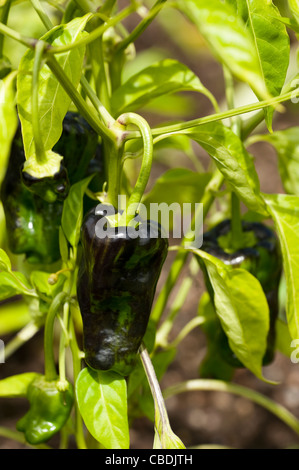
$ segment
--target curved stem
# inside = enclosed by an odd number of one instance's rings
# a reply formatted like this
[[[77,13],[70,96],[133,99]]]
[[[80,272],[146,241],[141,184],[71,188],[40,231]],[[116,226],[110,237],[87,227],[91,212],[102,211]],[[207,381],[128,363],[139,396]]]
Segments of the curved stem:
[[[134,207],[134,212],[137,213],[138,211],[138,206],[140,203],[146,188],[149,178],[151,170],[153,155],[153,141],[150,127],[146,120],[142,117],[134,113],[127,113],[120,116],[117,120],[120,124],[124,125],[133,124],[139,128],[143,141],[143,155],[141,167],[139,175],[135,186],[130,196],[128,203],[128,207],[130,206]],[[136,214],[127,214],[126,219],[127,224]]]
[[[35,53],[34,63],[33,67],[32,90],[32,125],[33,135],[35,146],[36,161],[42,163],[46,161],[46,156],[43,141],[41,137],[39,118],[38,106],[39,92],[39,76],[41,65],[42,60],[45,47],[45,43],[43,41],[39,41],[36,46]]]
[[[44,333],[44,342],[45,364],[45,376],[48,381],[54,380],[57,378],[57,374],[55,364],[53,346],[53,331],[55,318],[60,308],[68,295],[64,292],[60,292],[53,300],[48,312],[46,319]]]
[[[284,407],[265,396],[255,391],[243,386],[219,380],[201,379],[197,379],[180,383],[165,389],[163,394],[165,399],[178,394],[190,391],[215,391],[231,393],[246,398],[263,407],[275,415],[292,429],[299,435],[299,420]]]

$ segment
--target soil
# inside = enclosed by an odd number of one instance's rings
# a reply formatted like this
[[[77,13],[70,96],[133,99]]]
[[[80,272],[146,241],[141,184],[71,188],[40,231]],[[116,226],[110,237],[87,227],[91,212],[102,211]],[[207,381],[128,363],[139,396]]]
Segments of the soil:
[[[171,398],[166,401],[170,421],[173,431],[180,437],[187,447],[216,444],[241,449],[285,449],[299,446],[299,437],[282,422],[268,411],[244,398],[221,392],[201,392],[184,393]],[[189,65],[220,102],[224,97],[223,75],[221,67],[213,58],[209,56],[203,46],[197,54],[193,51],[188,54],[173,41],[159,23],[155,21],[136,44],[137,51],[146,49],[152,46],[167,48],[169,57],[175,58]],[[299,419],[299,381],[298,366],[291,363],[290,359],[277,352],[274,362],[265,369],[265,374],[269,379],[279,381],[278,385],[271,385],[261,381],[246,370],[237,370],[234,377],[234,382],[260,392],[285,407]],[[199,328],[196,328],[179,347],[176,358],[161,381],[162,389],[179,382],[199,378],[198,368],[206,349],[205,337]],[[17,351],[4,365],[0,365],[0,375],[4,377],[28,371],[43,372],[43,335],[40,331],[33,339]],[[254,156],[262,191],[269,193],[284,192],[278,172],[276,154],[268,144],[257,144],[249,148]],[[202,277],[200,273],[194,280],[191,291],[177,318],[173,334],[174,337],[189,320],[194,317],[200,296],[204,289]],[[23,399],[0,399],[0,424],[14,430],[16,421],[27,411],[27,402]],[[134,421],[131,431],[131,449],[151,449],[153,442],[153,423],[145,417]],[[298,111],[294,104],[286,105],[286,112],[277,116],[274,123],[274,129],[286,128],[297,124]],[[203,97],[199,96],[196,110],[190,118],[202,116],[212,112],[209,102]],[[0,439],[0,449],[21,449],[27,447],[8,439]],[[157,293],[165,281],[174,254],[170,253],[165,264],[158,286]],[[195,148],[199,158],[206,168],[209,159],[201,149]],[[160,164],[154,164],[152,182],[165,168]],[[155,124],[160,120],[157,115],[143,113],[149,119],[151,124]],[[178,283],[169,300],[168,309],[178,289]],[[57,446],[57,440],[53,439],[48,445]],[[190,165],[182,156],[180,161]],[[2,338],[6,341],[10,338]]]

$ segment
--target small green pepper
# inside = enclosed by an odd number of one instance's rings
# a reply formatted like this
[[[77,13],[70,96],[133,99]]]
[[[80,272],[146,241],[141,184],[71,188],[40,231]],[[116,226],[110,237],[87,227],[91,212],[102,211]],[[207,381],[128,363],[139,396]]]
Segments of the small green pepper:
[[[73,404],[74,395],[71,383],[66,391],[58,390],[56,381],[47,381],[44,375],[40,375],[31,382],[27,391],[27,395],[30,405],[29,411],[18,421],[16,426],[18,431],[23,432],[27,442],[33,445],[37,445],[46,442],[64,426],[70,415]]]

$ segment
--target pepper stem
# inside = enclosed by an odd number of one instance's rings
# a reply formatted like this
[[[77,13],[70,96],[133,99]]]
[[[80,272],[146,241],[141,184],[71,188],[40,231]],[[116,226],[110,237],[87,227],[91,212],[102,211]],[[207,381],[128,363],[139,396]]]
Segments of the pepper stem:
[[[149,125],[145,119],[139,115],[134,113],[125,113],[116,120],[122,125],[126,125],[133,124],[139,128],[143,141],[143,157],[140,172],[136,184],[131,194],[127,205],[127,209],[131,206],[135,210],[126,211],[124,215],[126,226],[133,219],[138,212],[140,204],[148,182],[151,170],[153,155],[153,140],[151,130]]]
[[[232,246],[234,249],[238,249],[242,244],[242,235],[243,231],[242,227],[241,212],[240,202],[236,194],[232,190],[231,197],[231,224]],[[223,68],[224,74],[226,94],[226,98],[229,110],[234,108],[234,82],[233,77],[229,69],[224,66]],[[234,133],[240,138],[241,132],[241,122],[239,116],[235,116],[231,118],[231,128]]]
[[[7,23],[9,13],[11,2],[9,1],[7,2],[6,2],[4,6],[0,7],[0,20],[2,24],[6,25]],[[0,34],[0,58],[4,57],[3,56],[4,37],[4,34]]]
[[[45,364],[45,377],[47,381],[51,381],[57,379],[57,373],[55,363],[53,347],[53,334],[54,324],[55,318],[61,306],[65,300],[67,296],[67,292],[60,292],[53,300],[48,312],[46,319],[44,333],[44,342]]]
[[[38,104],[39,92],[39,85],[38,87],[40,69],[44,51],[45,47],[45,43],[42,41],[38,41],[36,45],[35,51],[35,55],[33,68],[32,89],[32,127],[35,146],[35,150],[36,160],[40,163],[44,163],[46,160],[46,155],[43,142],[41,136],[39,120]]]

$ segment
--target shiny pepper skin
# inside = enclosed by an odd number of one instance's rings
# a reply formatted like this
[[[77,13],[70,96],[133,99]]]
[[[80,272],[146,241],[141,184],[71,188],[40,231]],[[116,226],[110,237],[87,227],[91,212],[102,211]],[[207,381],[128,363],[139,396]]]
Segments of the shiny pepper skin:
[[[27,395],[30,405],[29,411],[18,421],[16,426],[18,431],[23,432],[27,442],[33,445],[37,445],[46,442],[64,426],[70,415],[73,404],[74,396],[72,385],[70,383],[67,391],[58,391],[56,381],[47,381],[45,377],[41,375],[32,381],[27,390]]]
[[[256,242],[254,246],[243,248],[234,252],[228,251],[219,245],[219,238],[225,236],[229,233],[231,226],[230,220],[224,220],[210,231],[205,233],[203,237],[203,244],[201,249],[206,252],[221,260],[226,264],[236,268],[241,268],[247,270],[258,279],[262,287],[268,302],[270,315],[270,327],[267,342],[267,349],[263,361],[263,365],[268,365],[273,361],[275,345],[275,324],[278,314],[278,292],[282,269],[282,258],[278,241],[276,236],[272,229],[261,223],[242,221],[243,232],[253,232]],[[234,367],[244,367],[241,363],[230,349],[227,337],[221,327],[217,340],[220,346],[222,358]],[[200,263],[204,273],[206,284],[211,297],[213,300],[213,292],[205,269],[202,263]]]
[[[116,227],[114,236],[108,231],[109,235],[105,238],[99,238],[96,234],[96,224],[103,218],[103,212],[98,212],[94,207],[86,216],[82,224],[81,237],[83,255],[78,277],[77,290],[78,300],[83,322],[83,335],[85,358],[87,365],[96,370],[111,370],[125,376],[131,372],[135,364],[138,350],[147,328],[157,282],[168,251],[168,240],[162,237],[159,225],[155,226],[149,221],[141,223],[140,228],[143,237],[129,238],[126,227]],[[150,227],[154,227],[157,238],[150,237]]]

